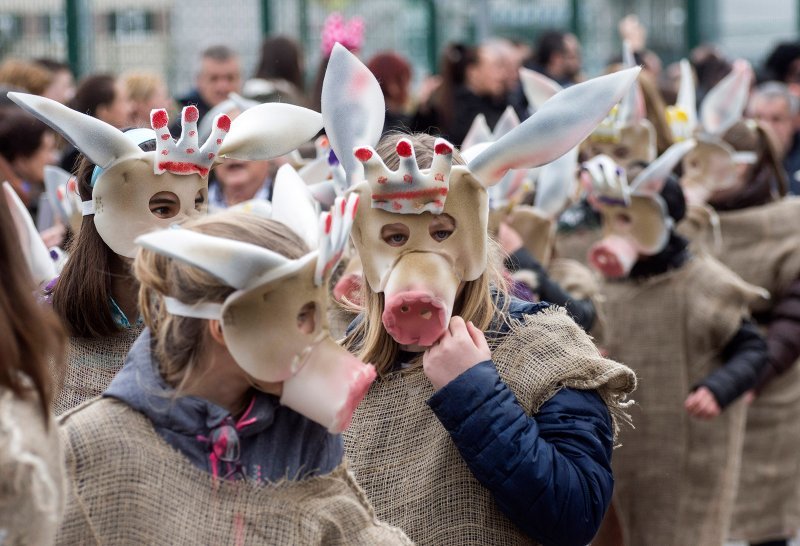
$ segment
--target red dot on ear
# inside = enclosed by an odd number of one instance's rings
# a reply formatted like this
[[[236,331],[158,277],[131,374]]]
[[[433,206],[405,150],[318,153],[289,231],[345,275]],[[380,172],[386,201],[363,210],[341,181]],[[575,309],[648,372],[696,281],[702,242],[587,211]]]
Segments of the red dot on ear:
[[[153,128],[157,130],[162,128],[166,126],[168,122],[168,117],[167,113],[165,109],[159,109],[151,114],[151,124]]]
[[[360,161],[364,162],[369,160],[373,155],[371,151],[367,148],[358,148],[354,153],[355,157]]]
[[[196,122],[199,117],[199,112],[196,106],[189,105],[184,111],[184,120],[187,122]]]
[[[436,155],[443,155],[452,153],[452,148],[448,145],[445,143],[441,142],[436,145],[434,150]]]
[[[402,157],[410,157],[412,153],[412,146],[408,141],[402,140],[397,143],[396,148],[396,153]]]
[[[230,117],[226,115],[222,115],[217,122],[217,127],[222,130],[226,132],[230,130],[231,121]],[[219,139],[217,143],[220,143]]]

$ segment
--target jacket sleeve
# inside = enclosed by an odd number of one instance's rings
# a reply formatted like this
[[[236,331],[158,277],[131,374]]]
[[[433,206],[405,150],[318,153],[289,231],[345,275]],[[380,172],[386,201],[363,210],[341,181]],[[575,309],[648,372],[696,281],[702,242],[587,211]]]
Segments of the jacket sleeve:
[[[588,299],[575,299],[569,294],[556,282],[551,279],[543,267],[533,255],[523,247],[511,254],[505,261],[506,268],[512,273],[521,270],[529,270],[535,274],[539,285],[535,289],[542,300],[564,307],[577,324],[585,331],[590,331],[594,322],[596,314],[593,302]]]
[[[498,508],[525,534],[545,545],[585,545],[593,538],[600,525],[611,499],[613,484],[610,462],[613,440],[608,409],[596,392],[563,389],[548,400],[533,417],[527,415],[508,386],[501,380],[492,361],[488,360],[476,365],[436,392],[428,403],[451,437],[465,462],[477,480],[492,493]]]
[[[767,363],[767,345],[754,323],[744,319],[740,328],[723,349],[724,364],[698,383],[695,387],[706,386],[713,394],[721,408],[725,408],[748,390],[755,387],[758,379]]]
[[[756,389],[760,391],[770,381],[776,376],[785,372],[800,358],[800,279],[793,282],[777,302],[769,316],[769,325],[767,333],[767,345],[768,363],[759,379]]]

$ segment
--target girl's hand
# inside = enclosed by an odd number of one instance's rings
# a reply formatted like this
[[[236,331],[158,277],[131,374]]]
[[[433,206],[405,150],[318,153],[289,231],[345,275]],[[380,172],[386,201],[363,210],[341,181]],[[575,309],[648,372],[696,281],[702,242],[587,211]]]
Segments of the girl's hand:
[[[437,390],[443,387],[464,372],[481,362],[491,359],[491,352],[482,331],[475,327],[471,322],[467,323],[459,316],[453,316],[450,321],[448,329],[436,343],[426,350],[423,356],[423,369],[425,374]]]
[[[715,418],[721,413],[721,409],[716,399],[713,394],[707,387],[701,386],[687,397],[685,404],[685,408],[690,415],[696,418],[704,420],[709,420]]]

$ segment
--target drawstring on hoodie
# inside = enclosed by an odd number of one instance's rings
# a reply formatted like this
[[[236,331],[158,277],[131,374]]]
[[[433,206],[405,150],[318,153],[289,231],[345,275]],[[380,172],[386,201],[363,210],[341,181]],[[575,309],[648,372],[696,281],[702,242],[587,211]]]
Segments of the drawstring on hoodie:
[[[247,408],[238,421],[234,422],[232,416],[228,416],[218,426],[211,430],[209,436],[197,435],[196,439],[209,445],[209,459],[212,475],[215,479],[219,478],[219,463],[224,461],[227,465],[227,478],[241,468],[240,462],[241,448],[238,432],[257,421],[257,417],[248,417],[255,404],[255,395],[251,400]],[[232,470],[231,465],[235,465]]]

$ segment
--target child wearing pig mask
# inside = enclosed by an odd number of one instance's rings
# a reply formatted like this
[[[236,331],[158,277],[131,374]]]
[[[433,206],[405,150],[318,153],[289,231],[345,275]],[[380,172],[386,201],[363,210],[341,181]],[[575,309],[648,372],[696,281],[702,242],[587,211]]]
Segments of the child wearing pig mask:
[[[385,108],[379,86],[368,69],[339,45],[333,50],[322,90],[322,113],[328,138],[360,200],[351,237],[364,267],[363,311],[345,340],[345,346],[362,360],[374,363],[380,377],[366,394],[345,437],[345,449],[352,468],[380,518],[403,529],[420,545],[547,544],[585,545],[592,539],[606,510],[613,484],[609,460],[619,420],[625,421],[625,397],[635,388],[635,376],[627,367],[602,357],[592,342],[563,309],[515,300],[506,295],[488,235],[489,199],[486,187],[498,184],[509,169],[533,168],[555,160],[583,140],[631,85],[639,69],[623,71],[574,86],[551,98],[536,114],[473,157],[466,166],[451,143],[425,135],[390,135],[380,140]]]
[[[229,211],[136,238],[140,249],[133,268],[141,287],[139,297],[146,328],[131,348],[124,367],[102,396],[63,415],[60,421],[71,487],[58,544],[133,542],[151,544],[411,544],[402,531],[378,522],[367,500],[344,466],[341,433],[375,374],[374,369],[356,360],[329,337],[325,320],[326,282],[346,241],[355,201],[336,203],[338,213],[321,218],[325,230],[319,250],[309,253],[300,237],[282,223],[245,212]]]
[[[730,521],[744,425],[744,403],[735,403],[755,382],[766,361],[766,344],[748,317],[748,306],[764,294],[706,255],[691,255],[686,240],[676,233],[672,226],[684,216],[686,206],[680,186],[670,177],[671,169],[694,144],[693,140],[674,145],[628,184],[627,175],[606,156],[599,156],[586,164],[582,178],[590,190],[590,200],[602,215],[604,237],[590,249],[589,261],[606,279],[600,291],[605,296],[604,311],[609,317],[601,344],[611,357],[624,361],[636,371],[640,381],[633,418],[637,429],[625,432],[613,466],[616,479],[614,506],[624,544],[723,544]]]

